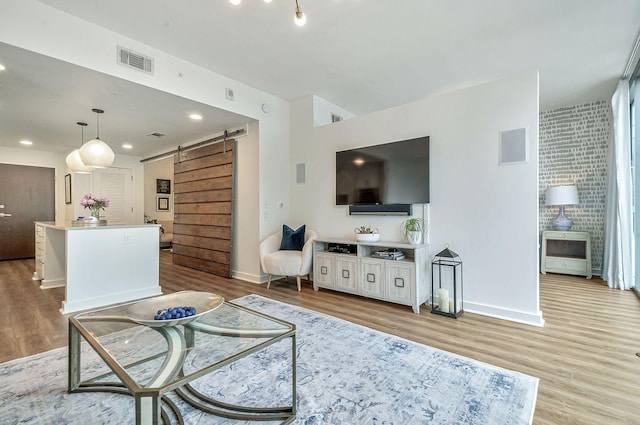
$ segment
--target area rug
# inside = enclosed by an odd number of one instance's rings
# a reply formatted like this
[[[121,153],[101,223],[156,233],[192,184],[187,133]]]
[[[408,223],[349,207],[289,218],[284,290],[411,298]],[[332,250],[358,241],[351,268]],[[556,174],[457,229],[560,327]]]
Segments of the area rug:
[[[297,416],[293,424],[317,425],[324,424],[384,424],[388,425],[433,424],[523,425],[532,423],[539,379],[429,347],[332,317],[255,295],[248,295],[233,302],[296,324],[297,330]],[[62,348],[0,364],[0,424],[134,424],[132,397],[101,393],[67,394],[67,348]],[[286,377],[255,371],[257,365],[278,367],[287,362],[286,349],[275,344],[241,361],[198,380],[199,387],[228,401],[240,400],[251,404],[257,396],[261,405],[268,401],[278,403],[290,395]],[[198,411],[176,400],[183,413],[186,425],[254,423],[215,417]],[[92,350],[83,343],[83,357]],[[96,368],[102,367],[96,358]]]

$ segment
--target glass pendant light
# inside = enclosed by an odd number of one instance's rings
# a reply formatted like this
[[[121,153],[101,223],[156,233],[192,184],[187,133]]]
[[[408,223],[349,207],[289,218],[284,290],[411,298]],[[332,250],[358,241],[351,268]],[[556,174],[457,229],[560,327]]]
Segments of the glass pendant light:
[[[99,138],[99,115],[105,112],[99,109],[92,109],[92,111],[96,113],[97,121],[97,136],[94,140],[89,141],[82,146],[79,153],[83,163],[88,167],[99,168],[105,168],[110,166],[113,162],[115,158],[115,154],[108,145]]]
[[[85,165],[80,157],[79,149],[74,149],[66,158],[66,163],[71,172],[75,173],[86,174],[90,174],[94,169]],[[80,147],[82,147],[84,141],[83,132],[84,127],[87,126],[87,123],[81,122],[77,122],[77,125],[81,126],[81,142]]]

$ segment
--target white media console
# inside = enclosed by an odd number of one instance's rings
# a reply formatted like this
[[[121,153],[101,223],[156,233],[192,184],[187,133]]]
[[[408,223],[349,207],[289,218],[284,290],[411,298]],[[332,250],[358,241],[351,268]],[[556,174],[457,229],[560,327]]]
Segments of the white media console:
[[[313,257],[314,291],[324,288],[411,306],[415,314],[419,313],[420,305],[428,301],[429,297],[428,283],[429,265],[429,245],[424,244],[416,245],[393,242],[358,242],[346,240],[318,238],[314,243]],[[394,260],[376,257],[373,253],[394,250],[401,251],[404,255],[404,259]]]

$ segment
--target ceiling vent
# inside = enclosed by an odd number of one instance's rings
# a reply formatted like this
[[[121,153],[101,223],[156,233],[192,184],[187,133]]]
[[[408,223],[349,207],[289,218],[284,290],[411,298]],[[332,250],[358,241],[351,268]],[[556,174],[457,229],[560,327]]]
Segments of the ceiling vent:
[[[124,48],[120,46],[117,46],[118,62],[119,64],[135,69],[151,74],[153,74],[154,61],[153,58],[145,56],[140,54]]]
[[[155,132],[147,134],[147,136],[150,136],[158,138],[165,136],[165,134],[158,132]]]

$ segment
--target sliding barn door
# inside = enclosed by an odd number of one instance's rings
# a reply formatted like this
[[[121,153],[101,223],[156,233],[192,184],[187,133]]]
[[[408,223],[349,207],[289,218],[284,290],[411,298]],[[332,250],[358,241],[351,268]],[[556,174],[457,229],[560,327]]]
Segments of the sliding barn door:
[[[174,263],[225,277],[231,277],[231,240],[234,155],[236,141],[232,140],[178,153],[174,157],[174,212],[173,259]]]

